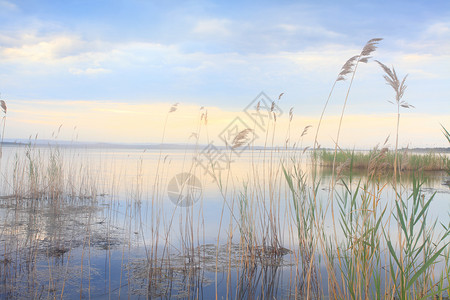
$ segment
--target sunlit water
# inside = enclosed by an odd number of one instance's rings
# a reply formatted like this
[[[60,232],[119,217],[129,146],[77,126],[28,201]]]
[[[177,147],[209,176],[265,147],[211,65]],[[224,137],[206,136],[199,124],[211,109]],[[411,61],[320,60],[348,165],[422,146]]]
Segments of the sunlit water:
[[[240,243],[240,200],[245,194],[249,202],[249,210],[254,219],[257,243],[263,247],[265,235],[273,237],[273,233],[264,233],[265,228],[275,228],[279,246],[294,251],[299,247],[293,223],[291,198],[282,167],[288,168],[295,164],[311,185],[313,176],[309,153],[255,150],[238,153],[222,150],[207,155],[214,160],[207,162],[203,150],[113,149],[106,148],[24,147],[4,147],[1,163],[2,175],[2,196],[0,210],[0,273],[1,278],[0,295],[4,298],[118,298],[172,297],[209,299],[217,294],[220,298],[285,298],[295,296],[298,265],[295,255],[288,253],[275,261],[256,265],[252,268],[242,268]],[[41,179],[54,171],[48,165],[53,158],[64,172],[63,201],[11,197],[20,187],[29,185],[32,163],[41,173]],[[442,185],[444,175],[441,171],[424,174],[422,192],[426,198],[434,196],[429,213],[429,219],[449,223],[450,195],[448,186]],[[326,208],[329,199],[331,171],[319,170],[318,201]],[[188,176],[179,174],[195,175],[194,189],[188,200],[194,202],[175,205],[178,188],[184,188],[181,182]],[[380,186],[386,185],[381,193],[379,205],[392,209],[393,189],[387,177],[380,179]],[[148,262],[159,257],[169,258],[159,263],[160,276],[165,277],[150,285]],[[333,223],[329,206],[324,217],[324,231],[332,236]],[[405,186],[398,188],[406,195],[411,192],[411,175],[403,174],[402,181]],[[69,194],[95,186],[94,196],[76,197]],[[352,179],[354,189],[359,180],[365,183],[364,171],[360,176],[356,171]],[[338,194],[343,195],[343,185],[338,181],[336,188]],[[192,250],[199,254],[191,261],[188,254]],[[275,226],[267,224],[270,216],[277,222]],[[322,278],[322,290],[326,293],[326,278]],[[343,179],[348,181],[348,175],[344,171]],[[391,226],[390,230],[395,233],[397,226]],[[337,229],[338,240],[343,234]]]

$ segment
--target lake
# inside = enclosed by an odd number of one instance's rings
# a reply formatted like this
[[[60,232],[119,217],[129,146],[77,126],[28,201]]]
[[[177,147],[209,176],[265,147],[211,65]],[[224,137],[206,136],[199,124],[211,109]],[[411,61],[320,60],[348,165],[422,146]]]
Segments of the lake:
[[[4,146],[1,162],[2,186],[0,204],[0,294],[2,298],[62,298],[66,299],[169,298],[235,299],[316,297],[325,298],[331,293],[351,294],[344,274],[353,274],[348,254],[361,254],[360,267],[366,263],[373,268],[371,279],[357,274],[354,281],[371,291],[381,286],[381,293],[387,293],[395,283],[388,280],[388,266],[393,260],[387,249],[387,240],[394,240],[401,230],[398,220],[397,198],[404,199],[406,215],[413,213],[417,202],[417,226],[410,232],[422,237],[421,224],[431,229],[423,239],[430,238],[423,249],[433,250],[432,243],[446,232],[441,228],[450,222],[450,188],[442,184],[445,172],[403,173],[393,186],[392,174],[378,173],[371,176],[365,171],[352,171],[342,168],[335,177],[330,169],[312,165],[311,152],[280,150],[248,150],[241,152],[212,147],[192,147],[184,149],[161,149],[19,145]],[[443,249],[437,264],[430,265],[429,273],[438,276],[449,269],[447,249]],[[381,227],[375,232],[364,227],[379,219]],[[421,182],[420,193],[414,203],[413,196],[417,179]],[[424,214],[418,215],[430,197],[434,197]],[[401,243],[392,243],[394,252],[400,253]],[[363,250],[360,239],[373,246]],[[417,259],[418,265],[428,259],[421,254]]]

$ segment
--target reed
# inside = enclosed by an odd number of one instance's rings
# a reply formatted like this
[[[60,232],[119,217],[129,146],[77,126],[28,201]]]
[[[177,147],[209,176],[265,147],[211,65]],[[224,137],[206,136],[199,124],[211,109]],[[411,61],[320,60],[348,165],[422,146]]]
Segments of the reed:
[[[443,232],[436,236],[435,235],[437,221],[429,220],[428,215],[428,208],[434,196],[433,194],[429,199],[425,200],[425,196],[421,194],[420,190],[422,182],[414,180],[413,185],[413,191],[407,200],[395,202],[395,211],[393,215],[400,227],[404,240],[398,241],[397,252],[389,233],[384,233],[390,256],[389,260],[390,278],[395,291],[399,299],[405,299],[429,297],[442,293],[443,289],[435,289],[435,284],[432,273],[437,260],[449,244],[448,238],[450,234],[450,227],[443,225]]]
[[[401,80],[398,76],[394,68],[391,69],[382,63],[378,61],[376,61],[381,67],[385,73],[383,76],[385,80],[387,85],[391,86],[395,92],[395,102],[389,101],[391,103],[396,105],[397,112],[396,135],[395,147],[394,170],[394,179],[398,171],[399,166],[397,158],[398,150],[398,144],[400,121],[400,107],[408,109],[415,107],[410,104],[402,99],[407,86],[406,85],[406,81],[407,75]],[[395,180],[394,182],[394,188],[395,186]]]
[[[336,163],[339,165],[344,163],[351,158],[352,160],[352,166],[354,170],[368,170],[372,167],[371,163],[376,156],[380,157],[376,160],[380,164],[379,167],[378,172],[390,171],[393,172],[397,163],[401,171],[445,171],[447,168],[447,164],[446,157],[438,153],[431,152],[425,153],[412,153],[406,149],[401,153],[395,154],[395,151],[390,151],[386,148],[379,149],[375,147],[373,150],[367,151],[361,151],[341,150],[336,156]],[[321,167],[332,168],[334,158],[334,154],[330,151],[324,150],[320,150],[312,154],[317,158]]]
[[[450,159],[449,157],[445,155],[441,155],[441,157],[445,166],[445,170],[447,174],[447,176],[450,176]],[[449,143],[450,145],[450,134],[448,130],[442,125],[441,124],[442,130],[442,132],[444,136]],[[450,179],[447,178],[446,183],[448,186],[450,183]]]
[[[73,164],[72,158],[68,150],[55,145],[39,146],[30,141],[28,145],[18,149],[14,155],[7,158],[12,161],[1,172],[5,179],[2,195],[1,206],[2,212],[7,207],[14,207],[2,219],[4,223],[1,230],[3,252],[1,254],[2,258],[14,257],[9,263],[4,265],[2,279],[10,282],[8,286],[3,286],[0,293],[2,297],[23,298],[55,297],[63,297],[68,287],[73,288],[73,278],[70,273],[79,268],[73,264],[71,249],[78,245],[78,236],[84,236],[85,228],[74,220],[74,215],[83,218],[92,212],[97,204],[97,193],[98,183],[93,175],[87,167],[88,163]],[[67,217],[69,210],[73,210],[72,215]]]
[[[2,132],[1,136],[0,147],[0,160],[1,162],[2,154],[3,144],[5,131],[6,123],[7,106],[5,101],[0,99],[0,106],[3,114],[2,119],[0,124]]]

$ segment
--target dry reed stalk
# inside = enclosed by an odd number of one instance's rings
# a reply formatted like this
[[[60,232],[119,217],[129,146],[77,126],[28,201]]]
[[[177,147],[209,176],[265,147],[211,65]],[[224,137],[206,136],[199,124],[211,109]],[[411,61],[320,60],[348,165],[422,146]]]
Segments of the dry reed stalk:
[[[393,104],[396,104],[397,112],[396,137],[395,147],[394,170],[394,188],[397,193],[396,185],[397,187],[397,174],[399,166],[398,163],[398,139],[399,135],[400,115],[400,107],[409,109],[410,108],[415,108],[407,102],[402,100],[405,91],[407,87],[406,84],[406,79],[408,75],[405,75],[402,80],[399,79],[395,70],[392,66],[392,70],[382,63],[376,60],[385,73],[383,76],[387,84],[393,88],[395,92],[395,103],[392,101],[388,101]]]
[[[5,129],[6,125],[6,120],[7,108],[6,103],[4,100],[0,100],[0,106],[4,115],[2,118],[2,131],[0,145],[0,168],[1,166],[2,150],[4,138]]]
[[[342,76],[344,76],[351,73],[352,74],[351,78],[346,94],[340,117],[336,138],[335,143],[334,156],[332,172],[332,177],[329,196],[331,205],[331,211],[333,223],[333,227],[336,245],[338,244],[337,240],[337,236],[334,210],[333,197],[335,186],[335,163],[339,142],[341,128],[344,114],[350,92],[355,76],[359,63],[367,63],[371,53],[375,51],[377,47],[375,46],[383,39],[377,38],[369,40],[363,48],[360,54],[349,59],[343,67]],[[337,253],[339,264],[341,267],[342,265],[341,257],[339,248],[337,248]]]
[[[130,249],[131,241],[131,223],[129,227],[128,225],[128,242],[127,244],[125,243],[123,244],[122,251],[121,260],[120,275],[119,282],[118,299],[120,299],[122,283],[122,276],[124,268],[124,263],[125,249],[126,245],[128,244],[128,245]],[[125,215],[124,221],[123,228],[127,229],[127,226],[128,218],[131,222],[131,217],[128,216],[129,210],[129,205],[128,200],[126,200]],[[128,281],[128,286],[129,288],[130,284]]]
[[[397,202],[399,199],[399,193],[397,189],[397,171],[400,176],[400,185],[401,183],[401,170],[399,170],[398,157],[398,140],[399,136],[400,114],[400,107],[407,108],[414,107],[402,99],[407,86],[405,82],[408,75],[405,75],[402,80],[399,79],[395,70],[392,66],[392,70],[382,63],[378,61],[375,61],[378,63],[385,73],[383,76],[387,84],[393,88],[395,92],[395,103],[397,108],[396,140],[395,145],[394,170],[393,184],[396,198]],[[400,229],[400,224],[398,224],[398,237],[400,248],[400,261],[403,261],[403,248],[406,241],[403,239],[402,232]],[[393,104],[394,102],[388,101]]]

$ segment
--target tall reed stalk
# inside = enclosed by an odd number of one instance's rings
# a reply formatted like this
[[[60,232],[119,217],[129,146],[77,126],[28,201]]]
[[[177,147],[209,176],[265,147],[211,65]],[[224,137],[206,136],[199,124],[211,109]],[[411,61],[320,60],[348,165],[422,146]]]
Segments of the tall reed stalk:
[[[394,168],[394,188],[396,188],[397,174],[400,171],[397,156],[398,158],[398,141],[399,137],[400,117],[400,108],[402,107],[408,109],[414,107],[402,99],[407,86],[406,85],[406,79],[408,75],[405,75],[402,80],[399,79],[395,70],[392,66],[392,70],[382,63],[376,60],[376,61],[381,67],[385,73],[383,76],[387,84],[393,88],[395,92],[395,102],[389,101],[391,103],[396,105],[397,112],[396,133],[395,151]]]
[[[331,183],[330,187],[329,202],[331,205],[331,211],[333,222],[334,237],[337,245],[337,236],[334,209],[334,204],[333,197],[336,181],[335,171],[336,169],[336,157],[338,149],[340,134],[342,123],[350,92],[355,76],[359,63],[367,63],[369,59],[371,54],[376,50],[378,42],[382,40],[381,38],[376,38],[369,40],[363,48],[359,55],[353,56],[344,64],[343,71],[340,73],[344,72],[343,77],[347,74],[352,74],[350,81],[343,104],[338,127],[335,141],[334,154]],[[339,264],[341,264],[339,249],[337,247]]]
[[[0,145],[0,167],[1,165],[2,152],[3,146],[4,136],[6,124],[6,120],[7,108],[6,103],[4,100],[0,100],[0,106],[3,113],[2,121],[1,122],[2,131]]]

